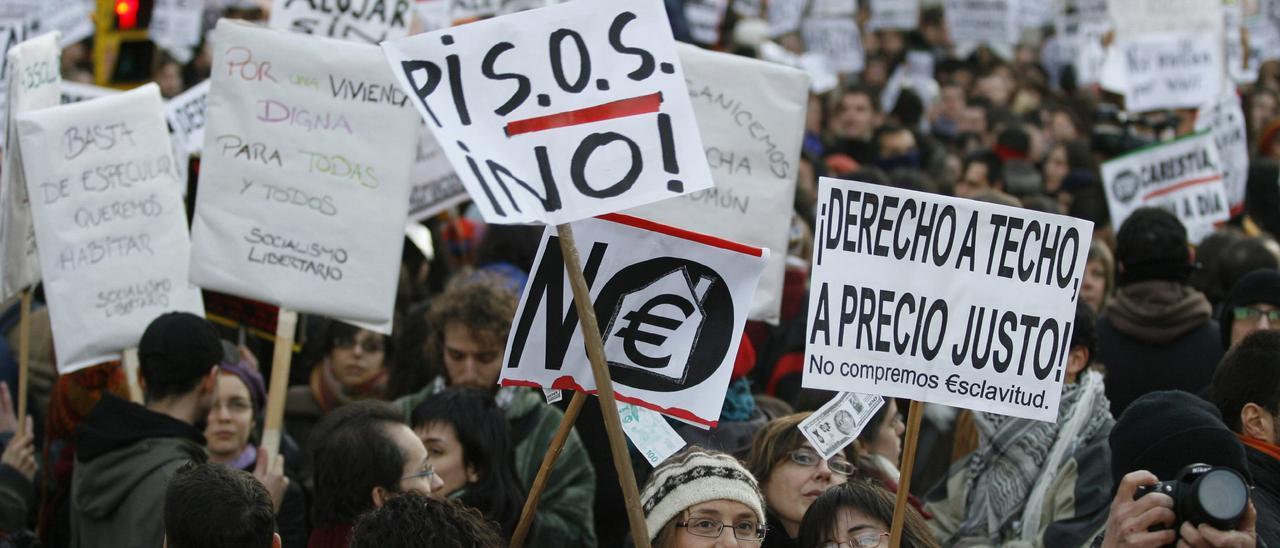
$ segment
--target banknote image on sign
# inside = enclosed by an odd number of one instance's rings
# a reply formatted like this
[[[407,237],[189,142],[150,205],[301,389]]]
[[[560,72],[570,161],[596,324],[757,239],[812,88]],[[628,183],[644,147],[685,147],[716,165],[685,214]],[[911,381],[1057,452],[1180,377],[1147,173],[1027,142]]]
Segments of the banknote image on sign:
[[[769,251],[622,215],[609,215],[573,223],[578,247],[586,254],[583,267],[601,330],[604,351],[618,398],[698,424],[712,426],[717,422],[751,300]],[[596,389],[572,301],[555,230],[547,230],[510,333],[501,383],[591,391]]]
[[[711,180],[680,63],[662,3],[657,0],[613,1],[580,0],[381,43],[399,83],[430,127],[487,223],[565,223],[708,188]]]

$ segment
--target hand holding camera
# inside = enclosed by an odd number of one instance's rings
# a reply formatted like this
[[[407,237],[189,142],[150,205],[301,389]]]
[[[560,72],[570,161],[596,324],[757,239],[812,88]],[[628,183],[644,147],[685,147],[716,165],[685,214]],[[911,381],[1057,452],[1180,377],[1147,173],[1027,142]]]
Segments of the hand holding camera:
[[[1122,480],[1111,506],[1103,547],[1157,547],[1168,546],[1209,547],[1254,547],[1256,538],[1255,529],[1256,514],[1249,500],[1248,486],[1239,474],[1230,469],[1194,464],[1184,468],[1173,480],[1163,482],[1145,469],[1129,473]]]

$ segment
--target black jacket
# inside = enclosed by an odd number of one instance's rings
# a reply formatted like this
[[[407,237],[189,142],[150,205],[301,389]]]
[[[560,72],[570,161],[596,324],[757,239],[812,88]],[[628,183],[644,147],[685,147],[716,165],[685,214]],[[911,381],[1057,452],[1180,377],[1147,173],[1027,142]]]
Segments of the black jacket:
[[[1251,495],[1257,514],[1256,532],[1259,538],[1265,541],[1268,546],[1280,546],[1280,460],[1245,444],[1250,474],[1254,482],[1254,488]]]

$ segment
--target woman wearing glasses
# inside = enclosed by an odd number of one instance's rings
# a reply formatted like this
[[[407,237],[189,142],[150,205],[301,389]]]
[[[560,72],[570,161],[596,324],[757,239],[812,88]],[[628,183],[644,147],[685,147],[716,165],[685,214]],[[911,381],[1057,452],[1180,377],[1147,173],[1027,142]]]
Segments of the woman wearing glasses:
[[[854,480],[828,490],[815,500],[804,517],[799,531],[799,545],[803,548],[876,548],[889,546],[890,529],[895,507],[895,496],[874,481],[868,480]],[[908,548],[934,548],[938,546],[920,514],[912,507],[908,506],[905,518],[901,546]]]
[[[768,524],[770,533],[764,544],[764,548],[790,548],[798,546],[797,539],[801,521],[812,503],[829,488],[845,483],[857,470],[852,463],[857,460],[852,443],[830,459],[824,460],[804,438],[798,426],[801,421],[808,417],[810,413],[800,413],[774,419],[758,432],[754,438],[748,467],[754,476],[760,479],[766,502]]]
[[[737,460],[726,454],[691,446],[667,459],[654,469],[640,495],[647,528],[654,548],[684,548],[759,547],[765,538],[764,502],[755,479]]]

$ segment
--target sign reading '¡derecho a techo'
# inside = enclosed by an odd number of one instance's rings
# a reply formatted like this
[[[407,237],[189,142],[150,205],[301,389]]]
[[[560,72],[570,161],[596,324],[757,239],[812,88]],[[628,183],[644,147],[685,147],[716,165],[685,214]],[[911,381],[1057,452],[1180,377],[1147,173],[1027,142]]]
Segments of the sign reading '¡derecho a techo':
[[[1056,421],[1077,298],[1092,232],[1092,223],[1069,217],[856,182],[821,178],[808,316],[803,387],[906,398],[1038,420]]]

